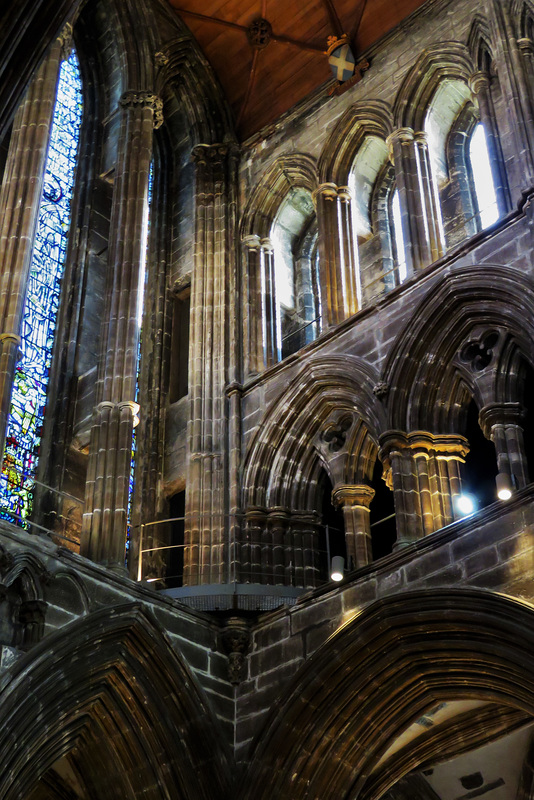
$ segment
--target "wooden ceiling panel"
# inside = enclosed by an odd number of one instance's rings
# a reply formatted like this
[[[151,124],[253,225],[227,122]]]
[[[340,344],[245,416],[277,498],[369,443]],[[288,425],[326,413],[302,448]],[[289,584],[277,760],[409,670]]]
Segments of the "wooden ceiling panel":
[[[336,15],[341,30],[353,37],[353,48],[358,55],[397,25],[407,16],[423,4],[423,0],[169,0],[197,40],[218,77],[238,124],[238,135],[244,139],[275,121],[279,116],[327,81],[331,74],[325,53],[327,37],[337,32]],[[271,24],[274,37],[263,50],[253,51],[246,34],[247,26],[263,16]],[[255,76],[251,82],[253,52],[257,52]],[[295,44],[279,41],[275,37],[289,37]]]

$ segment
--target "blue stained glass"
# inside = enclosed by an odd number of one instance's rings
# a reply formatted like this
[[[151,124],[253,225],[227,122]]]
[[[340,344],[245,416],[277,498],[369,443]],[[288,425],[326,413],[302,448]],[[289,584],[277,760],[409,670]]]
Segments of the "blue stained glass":
[[[0,486],[0,516],[21,523],[31,514],[34,487],[46,402],[46,395],[59,302],[61,283],[67,249],[71,201],[73,190],[82,111],[81,78],[76,54],[73,50],[70,57],[61,64],[39,211],[21,331],[20,357],[16,367],[6,434],[6,442]]]

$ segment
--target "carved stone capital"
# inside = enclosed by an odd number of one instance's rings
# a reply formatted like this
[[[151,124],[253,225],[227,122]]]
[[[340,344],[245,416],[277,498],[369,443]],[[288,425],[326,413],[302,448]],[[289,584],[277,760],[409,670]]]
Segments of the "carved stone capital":
[[[223,164],[228,157],[233,155],[237,156],[239,150],[235,145],[222,143],[212,144],[213,145],[204,144],[198,145],[192,149],[191,157],[195,164],[200,165],[210,165],[215,167]]]
[[[333,202],[337,199],[338,195],[338,188],[336,184],[329,182],[320,184],[313,192],[311,197],[316,204],[318,196],[322,196],[325,200]]]
[[[242,242],[244,246],[247,250],[257,252],[260,248],[260,237],[255,234],[251,234],[243,237]]]
[[[523,55],[534,55],[534,43],[532,39],[525,37],[517,39],[517,44]]]
[[[230,682],[235,685],[240,683],[245,676],[246,668],[246,656],[248,652],[251,638],[249,625],[245,620],[238,617],[231,617],[222,632],[222,639],[224,647],[228,655],[228,673]]]
[[[350,204],[352,197],[352,192],[350,186],[339,186],[337,192],[339,200],[343,203]]]
[[[153,111],[154,129],[159,128],[163,122],[163,100],[157,95],[148,91],[126,91],[121,97],[119,101],[120,107],[127,110],[134,110],[140,108],[148,108]]]
[[[506,402],[504,403],[495,403],[487,405],[480,410],[479,415],[479,424],[486,438],[491,439],[492,430],[496,425],[511,426],[522,426],[526,418],[526,413],[524,408],[520,403],[514,402]]]
[[[332,503],[337,506],[362,507],[368,509],[370,508],[370,504],[375,495],[375,490],[366,484],[359,485],[337,485],[332,492]]]
[[[391,163],[395,163],[394,159],[395,157],[395,146],[412,146],[414,139],[414,133],[413,128],[403,127],[395,130],[386,138],[386,144],[388,148],[389,156]]]
[[[490,76],[485,72],[481,71],[477,71],[469,77],[469,87],[475,95],[488,90],[490,86]]]
[[[433,455],[441,458],[459,460],[463,459],[469,451],[469,443],[463,436],[452,434],[437,435],[426,431],[414,431],[408,434],[401,431],[392,430],[385,433],[380,437],[380,458],[385,467],[389,468],[391,459],[394,454],[410,454],[414,456],[428,456]]]
[[[261,249],[265,252],[269,253],[273,253],[274,251],[274,246],[270,238],[266,237],[260,240]]]

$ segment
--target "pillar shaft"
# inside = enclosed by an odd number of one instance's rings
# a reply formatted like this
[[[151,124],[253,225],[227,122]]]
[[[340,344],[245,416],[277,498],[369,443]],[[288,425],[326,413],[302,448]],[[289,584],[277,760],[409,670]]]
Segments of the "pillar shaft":
[[[477,72],[470,77],[470,87],[473,93],[477,97],[480,115],[480,120],[484,128],[491,171],[498,206],[499,216],[504,216],[511,208],[510,195],[504,161],[498,130],[494,106],[491,91],[490,76],[484,72]]]
[[[358,279],[358,257],[353,230],[350,191],[348,187],[338,187],[332,183],[324,183],[313,193],[316,202],[319,233],[320,266],[323,318],[321,327],[334,326],[358,311],[357,289]]]
[[[263,311],[262,315],[264,363],[265,368],[277,363],[281,358],[281,333],[278,316],[276,289],[275,261],[274,248],[269,238],[262,238],[260,244],[260,261],[262,273],[263,303],[262,302]]]
[[[531,186],[534,179],[534,152],[532,146],[534,139],[534,109],[529,90],[525,62],[516,38],[510,14],[509,4],[498,0],[486,0],[486,10],[489,21],[493,29],[494,55],[497,73],[503,89],[503,93],[507,100],[505,107],[511,136],[515,139],[514,160],[517,164],[516,179],[519,183],[519,187]]]
[[[135,401],[139,336],[139,307],[142,297],[147,240],[147,206],[149,173],[152,156],[153,129],[161,120],[161,100],[149,92],[126,92],[120,100],[121,122],[111,215],[109,253],[109,273],[110,277],[108,315],[103,324],[103,349],[97,387],[98,404],[93,413],[81,550],[84,555],[94,560],[112,565],[123,565],[126,536],[132,437],[138,411]]]
[[[20,338],[20,333],[42,188],[63,43],[62,39],[57,38],[32,82],[14,120],[0,197],[0,454],[4,451],[6,426]]]
[[[469,449],[467,441],[464,437],[452,435],[435,435],[429,432],[417,431],[408,434],[398,431],[389,431],[381,439],[380,457],[383,463],[387,483],[394,490],[397,531],[397,547],[409,544],[453,522],[455,518],[454,501],[461,491],[459,469]]]
[[[349,569],[356,569],[372,562],[372,548],[370,524],[370,504],[374,496],[375,492],[370,486],[364,485],[336,486],[332,496],[333,503],[342,507],[344,516],[347,556]]]
[[[229,488],[229,471],[227,447],[229,432],[228,404],[225,389],[229,378],[235,380],[236,343],[229,342],[227,334],[236,310],[229,306],[235,263],[237,175],[237,150],[231,145],[200,145],[192,151],[196,167],[195,226],[195,256],[192,280],[189,400],[190,404],[189,437],[189,468],[186,499],[184,581],[186,585],[226,582],[229,575],[229,561],[234,543],[228,541],[228,524],[227,503]]]
[[[434,182],[425,134],[421,132],[416,133],[410,128],[400,128],[392,133],[388,139],[391,155],[395,168],[396,181],[399,194],[408,275],[427,266],[442,255],[444,251],[437,190]]]
[[[520,403],[509,402],[490,404],[481,409],[479,416],[479,421],[484,435],[494,443],[499,473],[505,474],[511,479],[512,485],[516,488],[522,488],[528,484],[529,480],[527,457],[524,442],[524,429],[525,412]]]

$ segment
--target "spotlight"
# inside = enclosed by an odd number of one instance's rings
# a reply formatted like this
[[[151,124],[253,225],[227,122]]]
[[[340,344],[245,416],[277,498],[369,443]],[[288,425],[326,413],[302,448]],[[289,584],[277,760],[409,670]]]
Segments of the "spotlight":
[[[498,473],[496,477],[496,481],[497,495],[499,499],[504,500],[509,500],[512,495],[512,483],[509,475],[505,473]]]
[[[340,556],[334,556],[331,561],[331,580],[338,582],[342,580],[344,576],[344,558]]]
[[[466,494],[462,494],[456,498],[456,506],[459,512],[465,516],[472,514],[475,510],[475,503],[472,497]]]

